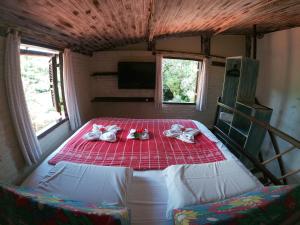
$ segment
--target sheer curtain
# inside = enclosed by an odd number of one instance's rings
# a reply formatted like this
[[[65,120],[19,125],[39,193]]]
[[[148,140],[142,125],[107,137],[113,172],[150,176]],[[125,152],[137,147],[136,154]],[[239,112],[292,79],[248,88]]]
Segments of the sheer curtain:
[[[161,54],[156,54],[156,77],[155,94],[155,104],[156,108],[162,108],[163,99],[163,95],[162,78],[162,58],[163,58]]]
[[[4,74],[7,92],[7,96],[11,115],[13,123],[17,136],[18,141],[22,152],[27,163],[31,165],[38,162],[42,154],[41,151],[38,140],[32,127],[31,120],[28,111],[21,77],[20,60],[20,36],[17,32],[11,31],[6,38],[5,53]]]
[[[71,128],[73,131],[79,128],[82,124],[80,115],[79,110],[76,93],[75,87],[74,74],[74,67],[72,59],[72,53],[69,49],[65,49],[63,55],[63,74],[64,86],[66,103],[70,124]]]
[[[207,58],[205,58],[202,63],[201,69],[199,71],[199,79],[197,89],[198,90],[196,100],[196,110],[203,111],[206,109],[207,105],[207,100],[208,82],[209,64],[210,60]]]

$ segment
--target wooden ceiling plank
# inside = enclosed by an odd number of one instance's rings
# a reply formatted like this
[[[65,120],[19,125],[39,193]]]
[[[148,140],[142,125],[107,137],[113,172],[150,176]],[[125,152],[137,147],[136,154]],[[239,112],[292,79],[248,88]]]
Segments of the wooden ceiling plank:
[[[11,20],[6,18],[4,19],[1,17],[6,14],[1,9],[0,12],[0,19],[2,23],[3,24],[8,27],[13,27],[17,28],[21,31],[26,35],[27,34],[33,33],[37,35],[40,34],[38,35],[48,36],[61,41],[65,43],[79,43],[79,41],[72,38],[62,33],[59,33],[53,30],[47,29],[43,26],[41,26],[38,24],[34,22],[30,21],[30,26],[28,20],[25,22],[17,18],[13,18],[14,22],[15,23],[8,22],[6,22]]]
[[[227,33],[232,34],[250,34],[253,24],[257,24],[257,33],[264,33],[293,27],[300,26],[300,0],[206,0],[98,0],[29,0],[23,1],[17,0],[1,1],[0,10],[0,27],[9,26],[18,27],[28,39],[59,46],[69,47],[89,52],[101,49],[108,49],[145,40],[149,42],[159,38],[174,36]]]

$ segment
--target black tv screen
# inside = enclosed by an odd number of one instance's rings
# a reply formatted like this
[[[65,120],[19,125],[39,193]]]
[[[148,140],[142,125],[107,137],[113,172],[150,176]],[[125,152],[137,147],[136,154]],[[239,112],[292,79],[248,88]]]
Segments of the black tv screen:
[[[156,73],[155,63],[151,62],[119,62],[118,67],[118,88],[121,89],[155,89],[155,71]]]

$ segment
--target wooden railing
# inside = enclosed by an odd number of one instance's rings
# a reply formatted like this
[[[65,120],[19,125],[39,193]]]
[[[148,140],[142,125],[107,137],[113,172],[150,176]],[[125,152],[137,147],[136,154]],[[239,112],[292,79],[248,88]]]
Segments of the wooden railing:
[[[282,156],[287,154],[293,151],[300,149],[300,141],[296,139],[265,122],[259,120],[254,117],[248,115],[218,101],[217,104],[217,110],[214,127],[213,126],[213,131],[220,134],[226,138],[227,144],[233,147],[237,151],[248,159],[253,165],[256,169],[263,173],[264,177],[270,180],[268,184],[272,183],[277,185],[282,184],[286,184],[287,180],[286,178],[300,172],[300,168],[292,171],[286,172],[286,170],[283,163]],[[271,143],[272,143],[275,151],[275,155],[269,159],[267,159],[261,162],[256,156],[251,155],[251,152],[249,152],[237,143],[220,129],[220,128],[216,126],[220,109],[221,108],[225,109],[231,112],[237,114],[248,120],[252,123],[254,123],[259,126],[265,129],[270,136]],[[277,160],[281,173],[281,177],[276,177],[270,170],[266,168],[266,165],[275,160]],[[277,142],[276,137],[278,137],[285,141],[292,146],[284,150],[280,150],[279,146]]]

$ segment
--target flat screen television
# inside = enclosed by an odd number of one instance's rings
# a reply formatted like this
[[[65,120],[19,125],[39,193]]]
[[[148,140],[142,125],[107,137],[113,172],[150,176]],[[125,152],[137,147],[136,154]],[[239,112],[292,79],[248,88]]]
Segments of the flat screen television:
[[[156,73],[155,63],[151,62],[119,62],[118,65],[118,88],[121,89],[155,89],[155,71]]]

